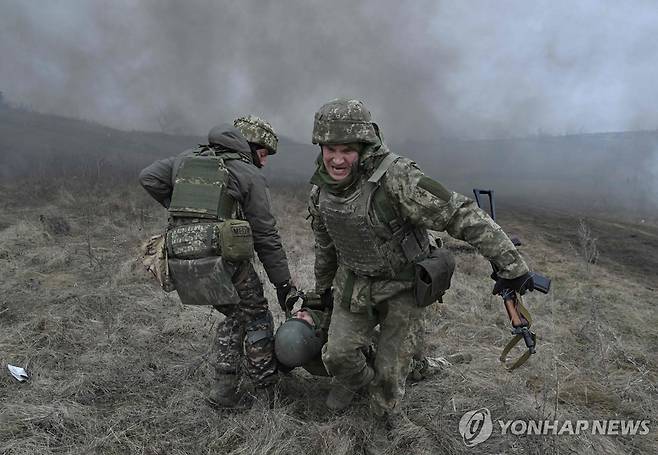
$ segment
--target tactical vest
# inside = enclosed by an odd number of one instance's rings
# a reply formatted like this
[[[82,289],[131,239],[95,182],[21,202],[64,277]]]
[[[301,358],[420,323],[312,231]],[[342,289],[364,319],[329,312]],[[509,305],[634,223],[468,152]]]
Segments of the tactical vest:
[[[319,210],[324,224],[337,252],[339,263],[358,275],[399,279],[402,273],[409,272],[409,265],[429,255],[429,241],[426,229],[414,226],[399,217],[388,201],[382,202],[383,190],[378,183],[389,167],[400,157],[391,153],[385,156],[368,180],[362,179],[358,187],[349,195],[342,197],[321,190],[319,194]],[[375,200],[379,200],[379,205],[389,205],[389,210],[375,210]],[[396,214],[394,218],[388,220],[382,211]]]
[[[227,193],[229,173],[224,160],[241,159],[240,154],[233,152],[217,153],[206,148],[200,148],[191,156],[184,158],[176,174],[170,206],[168,210],[170,217],[170,226],[167,233],[167,249],[171,258],[194,259],[221,255],[228,260],[237,261],[249,259],[253,256],[253,242],[251,230],[247,221],[235,219],[240,217],[237,202]]]
[[[188,222],[201,219],[218,221],[229,218],[233,215],[235,202],[227,193],[226,189],[229,179],[229,173],[224,161],[228,159],[239,159],[240,155],[236,153],[205,154],[205,149],[197,149],[192,156],[186,157],[182,162],[176,176],[170,205],[168,210],[170,215],[173,219],[183,219]]]

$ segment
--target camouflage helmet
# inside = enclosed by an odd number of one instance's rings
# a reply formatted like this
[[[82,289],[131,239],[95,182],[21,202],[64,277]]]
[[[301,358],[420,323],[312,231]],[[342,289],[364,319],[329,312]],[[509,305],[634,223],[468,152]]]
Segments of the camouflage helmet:
[[[323,340],[313,327],[307,321],[296,318],[291,318],[284,322],[277,331],[275,337],[275,354],[279,362],[284,365],[291,368],[302,366],[318,356],[320,354],[323,344]]]
[[[335,99],[322,106],[315,114],[312,142],[316,144],[328,144],[369,143],[375,143],[379,140],[369,111],[360,100],[350,99]]]
[[[248,142],[255,143],[261,145],[268,150],[269,155],[275,154],[277,150],[278,140],[278,136],[270,123],[256,116],[250,115],[245,116],[234,119],[234,126],[241,132]]]

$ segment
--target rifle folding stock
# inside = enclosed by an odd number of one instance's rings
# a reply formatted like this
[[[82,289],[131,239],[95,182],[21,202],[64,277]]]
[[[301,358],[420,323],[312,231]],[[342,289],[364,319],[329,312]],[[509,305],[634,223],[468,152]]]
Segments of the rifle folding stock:
[[[523,304],[521,296],[510,290],[504,290],[502,294],[504,305],[512,326],[512,333],[514,336],[507,344],[504,348],[500,356],[500,361],[504,363],[507,369],[510,371],[522,365],[530,356],[536,352],[536,335],[530,329],[532,322],[530,315],[528,311]],[[480,197],[484,195],[488,196],[489,202],[489,211],[492,219],[495,221],[496,217],[494,197],[494,190],[473,189],[477,206],[482,209],[482,202]],[[534,285],[534,289],[544,294],[549,292],[551,284],[551,279],[538,273],[532,272]],[[507,363],[507,355],[510,351],[522,338],[526,346],[527,350],[523,355],[510,364]],[[523,243],[516,237],[511,237],[512,242],[515,246],[519,246]],[[492,262],[492,267],[494,272],[493,277],[497,275],[497,267]]]

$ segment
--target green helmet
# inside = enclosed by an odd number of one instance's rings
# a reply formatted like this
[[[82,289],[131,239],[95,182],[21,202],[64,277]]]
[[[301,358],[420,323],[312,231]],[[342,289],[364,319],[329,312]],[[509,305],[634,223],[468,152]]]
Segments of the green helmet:
[[[278,136],[270,123],[256,116],[250,115],[234,119],[234,125],[243,135],[247,140],[249,142],[261,145],[268,150],[269,155],[275,154],[277,150],[278,140]]]
[[[284,365],[291,368],[302,366],[315,358],[320,354],[323,344],[323,339],[307,321],[295,318],[291,318],[284,322],[277,331],[275,337],[275,354],[279,362]]]
[[[361,101],[353,99],[335,99],[322,106],[315,114],[312,142],[316,144],[343,144],[364,142],[369,143],[375,143],[379,141],[370,113]]]

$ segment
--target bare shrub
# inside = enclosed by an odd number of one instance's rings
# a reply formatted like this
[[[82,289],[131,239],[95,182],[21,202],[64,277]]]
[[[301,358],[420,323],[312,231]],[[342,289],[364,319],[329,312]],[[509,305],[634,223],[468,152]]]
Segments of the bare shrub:
[[[581,218],[579,219],[578,230],[577,229],[579,250],[581,255],[585,261],[588,272],[591,264],[596,264],[599,256],[599,252],[597,244],[597,239],[593,236],[590,228],[586,220]]]

